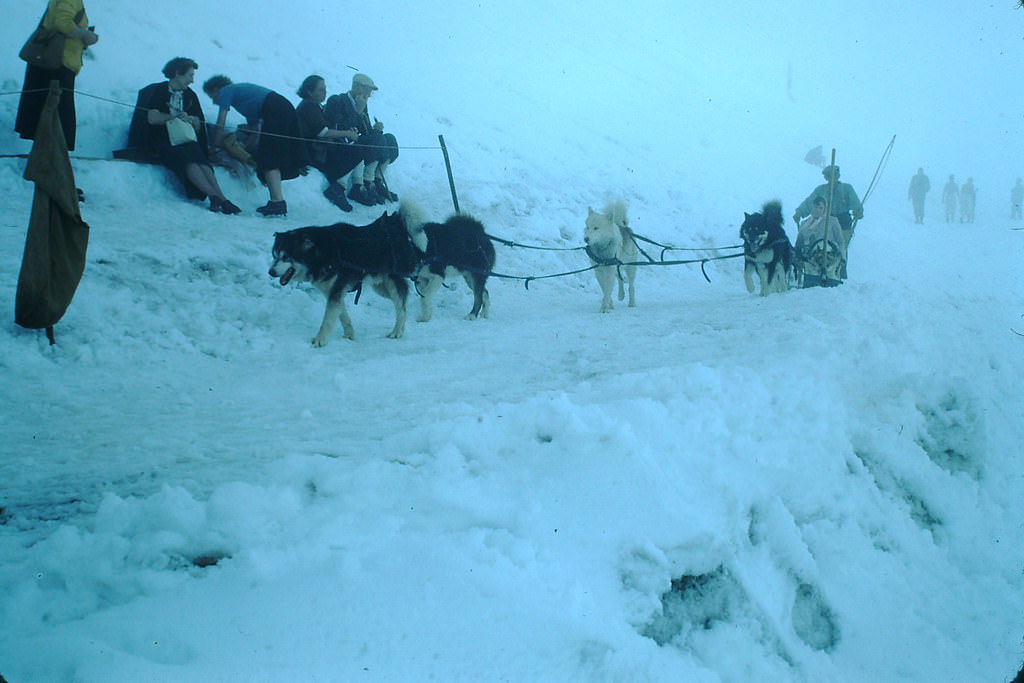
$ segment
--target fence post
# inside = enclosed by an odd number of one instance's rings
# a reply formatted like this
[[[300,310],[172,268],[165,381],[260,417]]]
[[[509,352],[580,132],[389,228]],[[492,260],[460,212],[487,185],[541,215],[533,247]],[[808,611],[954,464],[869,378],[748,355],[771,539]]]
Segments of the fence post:
[[[448,153],[443,136],[439,134],[439,139],[444,158],[454,207],[456,213],[460,213],[460,210],[455,185]]]

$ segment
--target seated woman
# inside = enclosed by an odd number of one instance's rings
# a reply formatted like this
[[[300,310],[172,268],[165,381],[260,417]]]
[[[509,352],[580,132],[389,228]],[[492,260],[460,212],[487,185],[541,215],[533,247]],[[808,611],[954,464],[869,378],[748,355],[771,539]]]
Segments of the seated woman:
[[[225,125],[228,112],[232,107],[246,118],[249,125],[259,129],[259,140],[256,147],[255,156],[259,177],[268,188],[270,198],[267,204],[256,210],[264,216],[283,216],[287,214],[287,206],[282,191],[282,181],[295,178],[303,173],[308,162],[294,107],[286,98],[267,88],[249,83],[234,83],[226,75],[216,75],[207,80],[203,86],[205,92],[220,109],[216,124],[214,144],[220,146],[225,135]]]
[[[346,198],[346,177],[358,164],[361,159],[361,151],[348,144],[358,139],[360,133],[354,128],[339,130],[330,128],[324,115],[323,106],[327,91],[325,80],[317,75],[310,75],[304,80],[297,92],[301,100],[296,110],[302,135],[307,141],[307,151],[311,165],[321,171],[328,181],[328,187],[323,193],[326,198],[344,211],[351,211],[353,207]]]
[[[238,214],[240,209],[224,197],[207,154],[207,141],[204,116],[197,95],[189,86],[193,81],[197,63],[191,59],[178,57],[169,61],[163,68],[163,74],[169,79],[165,82],[151,84],[140,92],[129,135],[129,147],[151,150],[155,160],[171,169],[184,184],[187,197],[201,200],[209,197],[210,211],[227,214]],[[184,126],[185,136],[171,140],[170,126]]]
[[[834,216],[829,216],[827,223],[824,219],[826,211],[826,200],[820,196],[813,199],[811,215],[799,224],[795,249],[798,261],[802,266],[804,288],[815,286],[834,286],[842,283],[842,268],[846,259],[845,242],[839,220]]]

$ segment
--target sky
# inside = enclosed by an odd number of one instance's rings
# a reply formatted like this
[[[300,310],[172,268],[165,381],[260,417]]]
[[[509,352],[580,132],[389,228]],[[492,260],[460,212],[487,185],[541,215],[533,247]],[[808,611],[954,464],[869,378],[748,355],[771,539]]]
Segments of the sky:
[[[252,16],[252,5],[181,0],[175,22],[138,3],[111,0],[87,5],[100,38],[78,79],[79,146],[73,163],[91,233],[85,275],[51,348],[42,334],[13,324],[14,299],[32,194],[20,157],[0,157],[0,309],[11,312],[0,342],[0,674],[11,683],[104,681],[864,681],[1010,680],[1024,659],[1021,523],[1022,230],[1008,215],[1023,111],[1015,83],[1024,18],[1011,2],[753,6],[737,2],[657,2],[579,7],[529,2],[493,6],[462,0],[340,9],[298,0],[276,17]],[[729,254],[744,214],[778,198],[786,216],[822,178],[805,152],[834,146],[844,176],[863,197],[891,138],[896,137],[850,247],[850,279],[840,287],[749,295],[736,258],[698,265],[640,268],[636,305],[600,314],[600,291],[592,273],[523,282],[491,278],[491,318],[466,322],[472,298],[462,282],[439,293],[431,322],[415,323],[416,294],[404,338],[390,340],[391,304],[369,293],[350,307],[357,336],[312,349],[324,298],[307,284],[282,287],[267,275],[274,232],[344,220],[369,224],[379,209],[342,214],[324,199],[318,173],[286,182],[287,218],[260,218],[267,190],[218,168],[219,181],[243,214],[223,217],[183,198],[164,169],[108,160],[125,142],[134,94],[179,54],[199,61],[197,84],[217,72],[270,87],[290,98],[306,74],[321,73],[336,93],[361,69],[381,86],[369,105],[403,147],[388,177],[393,190],[439,221],[453,210],[438,135],[446,139],[461,207],[498,236],[563,252],[497,247],[499,273],[536,276],[583,268],[582,233],[587,210],[621,197],[637,233],[700,254]],[[980,187],[975,224],[941,221],[939,186],[949,172]],[[0,65],[0,118],[13,122],[23,67],[14,57]],[[932,177],[924,225],[915,225],[905,188],[919,165]],[[14,46],[34,27],[40,9],[20,3],[0,30]],[[0,129],[0,155],[25,154],[31,145]]]

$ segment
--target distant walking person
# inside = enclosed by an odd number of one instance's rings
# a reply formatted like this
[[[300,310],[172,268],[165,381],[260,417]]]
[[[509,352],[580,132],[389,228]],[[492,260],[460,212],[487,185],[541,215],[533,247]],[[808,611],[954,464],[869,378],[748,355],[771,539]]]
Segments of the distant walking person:
[[[923,173],[923,168],[919,168],[917,174],[912,177],[910,183],[908,191],[908,198],[912,201],[915,217],[915,224],[923,224],[925,200],[926,195],[931,189],[929,178]]]
[[[1022,179],[1018,177],[1015,184],[1011,189],[1010,197],[1011,201],[1011,219],[1021,219],[1022,215],[1021,207],[1024,202],[1024,184],[1022,184]]]
[[[959,193],[959,187],[955,180],[955,176],[950,173],[948,182],[944,185],[942,198],[945,209],[946,224],[955,222]]]
[[[41,24],[44,28],[57,31],[65,36],[64,48],[61,65],[55,70],[43,69],[33,65],[27,65],[24,82],[15,122],[15,131],[24,139],[34,140],[37,127],[45,103],[50,82],[54,80],[58,81],[62,89],[58,107],[59,118],[68,150],[74,150],[76,139],[76,115],[74,97],[75,80],[83,65],[83,51],[100,39],[90,26],[84,7],[83,0],[50,0]]]
[[[976,189],[973,183],[973,178],[969,177],[960,190],[961,223],[973,223],[975,215],[976,193]]]

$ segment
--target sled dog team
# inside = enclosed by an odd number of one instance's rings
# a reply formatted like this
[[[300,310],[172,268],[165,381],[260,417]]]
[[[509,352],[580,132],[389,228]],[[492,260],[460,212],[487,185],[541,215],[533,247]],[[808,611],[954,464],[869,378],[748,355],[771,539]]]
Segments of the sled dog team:
[[[361,293],[364,284],[369,284],[375,293],[392,301],[396,320],[388,338],[404,336],[410,278],[421,297],[420,322],[431,319],[434,297],[448,276],[462,275],[473,294],[473,305],[466,319],[488,316],[490,305],[486,282],[495,265],[495,249],[481,222],[467,215],[454,215],[442,223],[424,221],[416,208],[405,202],[396,213],[385,212],[369,225],[359,226],[346,223],[300,228],[275,234],[269,273],[283,286],[293,282],[310,282],[326,296],[324,318],[311,343],[318,348],[327,344],[339,320],[345,338],[354,339],[354,328],[343,297],[351,292]],[[627,223],[625,204],[620,201],[611,203],[604,214],[589,210],[583,237],[603,293],[601,312],[611,311],[614,286],[618,279],[619,299],[625,299],[625,279],[628,283],[630,307],[635,305],[635,265],[622,267],[624,278],[618,277],[619,263],[635,262],[639,252]]]
[[[293,282],[310,282],[326,296],[323,320],[311,343],[319,348],[327,344],[339,320],[346,339],[356,336],[343,297],[355,291],[358,297],[366,283],[379,295],[392,301],[395,311],[395,323],[388,337],[399,338],[404,334],[410,279],[422,299],[418,321],[425,322],[432,318],[434,297],[449,276],[462,275],[473,294],[473,303],[466,320],[489,316],[490,301],[486,283],[497,259],[492,241],[479,221],[467,215],[454,215],[442,223],[424,221],[417,208],[405,202],[397,212],[385,213],[367,226],[344,223],[300,228],[275,234],[269,273],[283,286]],[[600,313],[613,310],[613,295],[617,284],[619,302],[628,299],[628,306],[635,306],[635,279],[640,251],[629,227],[625,203],[615,199],[600,213],[589,207],[582,238],[602,293]],[[801,261],[785,233],[780,202],[767,202],[759,213],[746,214],[740,232],[744,249],[744,277],[747,290],[753,293],[755,276],[759,281],[761,295],[788,290],[791,281],[801,280]]]

